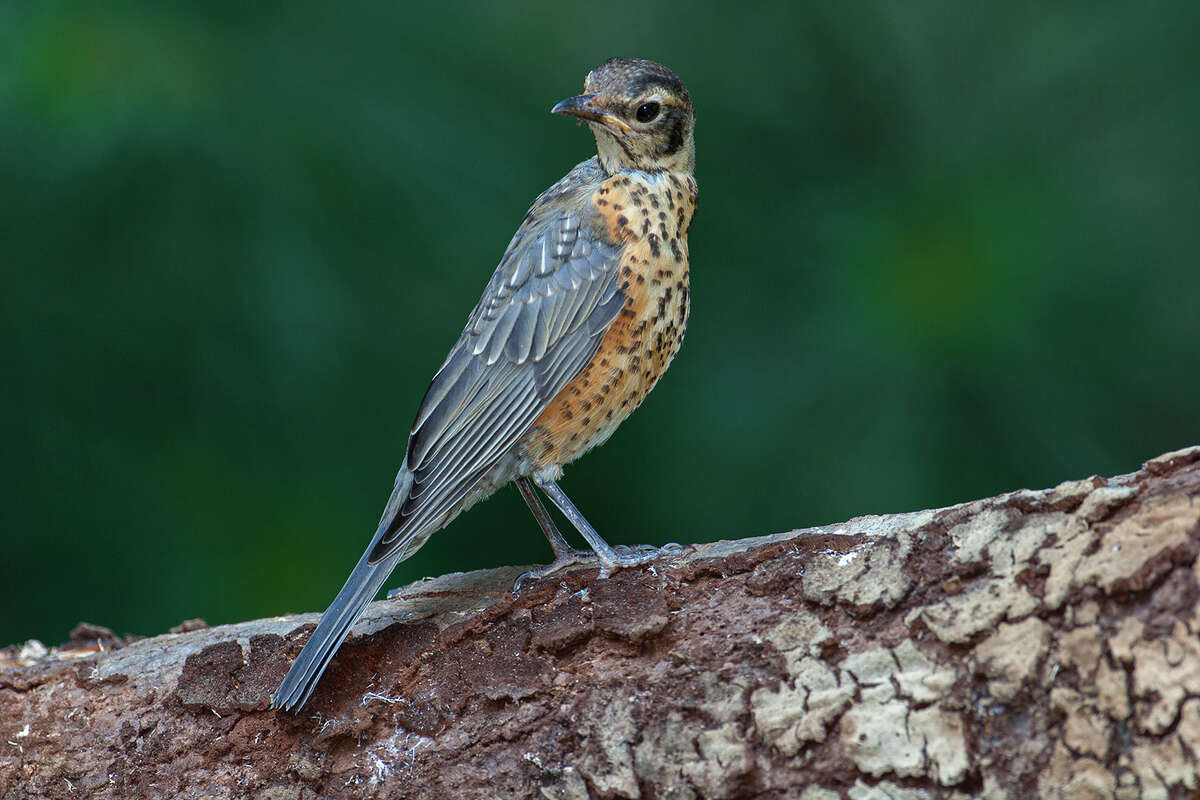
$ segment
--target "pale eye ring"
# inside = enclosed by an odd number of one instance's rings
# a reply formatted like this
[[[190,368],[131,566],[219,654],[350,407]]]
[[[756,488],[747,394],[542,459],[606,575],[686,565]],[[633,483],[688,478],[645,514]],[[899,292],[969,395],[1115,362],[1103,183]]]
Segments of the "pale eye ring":
[[[654,101],[650,101],[639,106],[635,113],[637,121],[643,123],[649,123],[659,116],[661,105]]]

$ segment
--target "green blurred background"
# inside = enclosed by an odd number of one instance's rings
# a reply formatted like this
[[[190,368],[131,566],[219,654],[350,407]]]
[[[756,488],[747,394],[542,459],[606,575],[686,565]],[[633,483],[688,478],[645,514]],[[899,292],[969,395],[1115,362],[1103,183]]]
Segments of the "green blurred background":
[[[1200,47],[1200,3],[948,3],[694,4],[682,9],[482,3],[417,6],[360,0],[342,4],[0,4],[0,219],[3,475],[0,644],[36,637],[58,643],[80,619],[148,635],[195,615],[214,623],[324,608],[367,543],[398,466],[416,405],[532,198],[592,151],[590,135],[547,110],[578,90],[588,69],[609,55],[647,56],[670,65],[689,83],[698,112],[700,209],[692,230],[693,314],[687,341],[669,376],[607,446],[570,468],[562,485],[611,542],[685,542],[763,534],[866,514],[919,509],[1088,475],[1130,472],[1149,456],[1200,441]],[[449,571],[549,560],[548,546],[512,488],[468,513],[397,570],[390,585]]]

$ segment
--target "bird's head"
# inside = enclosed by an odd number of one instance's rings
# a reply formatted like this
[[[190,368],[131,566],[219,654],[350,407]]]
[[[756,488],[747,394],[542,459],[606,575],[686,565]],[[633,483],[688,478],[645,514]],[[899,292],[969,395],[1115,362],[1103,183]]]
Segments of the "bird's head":
[[[653,172],[668,170],[691,174],[694,168],[694,114],[687,88],[671,70],[655,62],[641,59],[611,58],[593,69],[585,79],[584,94],[564,100],[553,107],[552,113],[568,115],[587,121],[595,136],[601,165],[610,174],[623,169],[635,169]]]

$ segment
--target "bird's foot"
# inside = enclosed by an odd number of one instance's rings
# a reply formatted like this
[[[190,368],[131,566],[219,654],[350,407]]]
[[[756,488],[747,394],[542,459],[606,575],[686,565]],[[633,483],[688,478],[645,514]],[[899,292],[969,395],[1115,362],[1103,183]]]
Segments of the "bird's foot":
[[[616,545],[611,547],[607,553],[596,553],[584,550],[566,549],[558,553],[555,562],[523,573],[514,581],[513,592],[518,594],[524,584],[549,576],[567,567],[599,561],[601,566],[600,577],[605,579],[618,570],[642,565],[660,558],[682,552],[683,546],[677,543],[669,543],[660,547],[652,545]]]
[[[676,543],[669,543],[661,547],[650,545],[620,545],[612,546],[609,553],[597,555],[602,565],[600,577],[605,578],[619,570],[644,564],[662,557],[682,552],[682,546]]]
[[[586,563],[594,563],[598,557],[592,552],[567,548],[557,553],[555,560],[551,563],[526,572],[518,576],[513,585],[513,594],[520,593],[523,584],[541,579],[568,567]]]

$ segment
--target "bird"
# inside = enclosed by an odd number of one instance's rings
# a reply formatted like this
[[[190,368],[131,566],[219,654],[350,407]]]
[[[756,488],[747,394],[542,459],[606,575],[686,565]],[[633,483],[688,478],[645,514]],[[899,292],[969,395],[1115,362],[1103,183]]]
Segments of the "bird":
[[[599,559],[601,578],[660,556],[661,548],[609,546],[557,484],[565,465],[607,440],[626,417],[639,406],[672,361],[682,342],[690,310],[688,234],[696,207],[694,113],[689,92],[678,76],[662,64],[638,58],[609,58],[586,74],[583,93],[558,102],[550,111],[586,123],[595,139],[596,155],[578,164],[533,201],[454,346],[433,378],[416,414],[402,465],[371,542],[271,698],[271,708],[296,712],[306,703],[343,640],[394,568],[467,508],[514,482],[556,554],[553,563],[521,577],[539,578],[586,559]],[[539,488],[585,538],[592,552],[572,550],[537,495]]]

